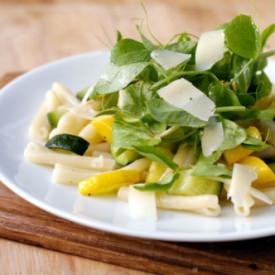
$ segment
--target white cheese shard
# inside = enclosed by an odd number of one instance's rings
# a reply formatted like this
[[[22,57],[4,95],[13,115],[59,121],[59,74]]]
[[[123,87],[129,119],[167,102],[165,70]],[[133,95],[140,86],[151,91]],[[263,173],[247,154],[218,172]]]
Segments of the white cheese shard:
[[[158,95],[162,98],[168,103],[183,110],[200,119],[203,121],[208,121],[209,118],[214,114],[215,104],[211,99],[206,96],[203,92],[198,89],[190,82],[183,78],[180,78],[170,83],[166,86],[158,90]]]
[[[129,188],[128,201],[129,208],[131,217],[137,219],[141,219],[156,220],[157,218],[156,197],[155,192],[143,192],[138,190],[133,187],[135,186],[130,186]]]
[[[255,201],[250,195],[251,185],[253,181],[257,179],[257,175],[255,170],[251,167],[244,165],[238,164],[234,164],[233,168],[232,179],[228,191],[228,196],[231,200],[234,206],[234,209],[237,214],[243,216],[248,216],[250,213],[250,208],[254,205]]]
[[[204,129],[203,134],[201,139],[201,143],[203,155],[207,157],[211,155],[214,152],[222,145],[224,138],[224,134],[222,122],[218,121],[216,117],[211,117],[207,125]]]
[[[215,31],[206,32],[201,35],[198,42],[196,51],[195,56],[196,69],[201,71],[210,69],[215,63],[223,58],[224,52],[224,34],[223,30],[213,30]]]
[[[151,52],[151,58],[154,60],[166,70],[168,70],[190,59],[191,55],[189,54],[181,53],[165,49],[159,49]]]

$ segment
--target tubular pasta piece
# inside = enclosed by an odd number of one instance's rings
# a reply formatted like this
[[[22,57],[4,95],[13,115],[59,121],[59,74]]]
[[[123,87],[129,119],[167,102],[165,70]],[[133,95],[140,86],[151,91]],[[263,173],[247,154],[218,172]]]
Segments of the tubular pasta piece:
[[[55,91],[51,90],[47,92],[47,93],[44,101],[40,107],[38,111],[38,112],[33,120],[29,129],[29,135],[32,140],[41,141],[46,141],[49,135],[50,130],[50,126],[47,117],[48,112],[50,112],[56,109],[60,104],[60,102],[56,96]]]
[[[96,157],[103,156],[104,158],[108,158],[113,159],[112,155],[110,153],[99,151],[93,151],[92,156]]]
[[[185,210],[194,211],[198,213],[207,215],[212,216],[218,216],[220,213],[221,209],[219,204],[218,197],[215,195],[210,195],[188,196],[182,196],[164,195],[160,195],[158,198],[158,207],[165,209],[178,210]]]
[[[62,104],[56,95],[54,91],[50,90],[52,91],[50,91],[46,94],[46,98],[47,110],[49,112],[53,111]]]
[[[110,152],[110,144],[109,144],[105,142],[97,144],[91,144],[90,146],[92,151],[99,151],[106,152]]]
[[[88,122],[88,121],[82,118],[81,118],[74,114],[70,112],[68,112],[62,116],[59,121],[58,124],[57,128],[53,129],[50,134],[50,138],[51,138],[56,135],[61,134],[67,134],[78,135],[78,134],[81,130]]]
[[[47,140],[50,130],[50,126],[47,119],[47,106],[45,101],[42,106],[40,108],[37,114],[33,120],[29,129],[29,135],[32,140],[39,141],[43,141]]]
[[[221,213],[221,208],[219,204],[218,197],[215,195],[210,195],[188,196],[179,196],[169,195],[163,194],[165,195],[157,195],[157,207],[162,209],[177,210],[183,210],[190,211],[209,216],[217,216]],[[128,197],[129,187],[121,187],[117,194],[118,199],[128,202]]]
[[[31,162],[38,164],[50,165],[52,166],[58,163],[61,164],[77,168],[96,170],[103,171],[107,171],[111,170],[115,168],[115,161],[111,159],[102,157],[104,156],[96,157],[92,157],[82,156],[71,154],[58,153],[51,150],[47,148],[42,145],[33,143],[29,143],[24,153],[25,159]]]
[[[79,101],[77,99],[67,87],[61,84],[62,83],[55,82],[54,84],[53,82],[52,88],[56,93],[60,101],[66,103],[70,105],[78,105],[79,103]]]
[[[56,164],[53,170],[52,178],[53,182],[57,183],[68,184],[77,184],[81,181],[91,177],[98,174],[100,172],[99,171],[84,169],[77,168],[63,165],[60,164]]]
[[[103,140],[102,136],[97,133],[94,127],[91,123],[89,123],[80,131],[79,136],[83,138],[89,142],[91,144],[98,144],[98,143],[103,141]]]
[[[269,187],[267,188],[261,189],[262,194],[263,193],[271,199],[273,205],[274,203],[275,205],[275,187]]]

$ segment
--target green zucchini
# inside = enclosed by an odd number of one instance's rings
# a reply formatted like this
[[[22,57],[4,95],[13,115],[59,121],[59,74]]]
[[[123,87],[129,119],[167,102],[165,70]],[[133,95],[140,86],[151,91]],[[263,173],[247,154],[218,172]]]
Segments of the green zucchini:
[[[182,172],[180,177],[173,185],[169,191],[169,193],[176,195],[200,195],[211,194],[219,196],[221,194],[222,188],[222,183],[205,177],[195,176],[192,175],[192,170],[189,169]]]
[[[61,134],[53,137],[46,143],[46,147],[53,150],[63,151],[67,151],[75,153],[79,155],[83,155],[89,146],[89,142],[82,138],[78,136],[67,134]]]
[[[83,99],[90,87],[86,87],[88,88],[85,88],[77,92],[76,96],[79,101],[82,101]]]
[[[140,156],[136,151],[132,150],[125,150],[125,151],[121,153],[121,154],[116,157],[116,161],[118,164],[123,165],[123,166],[128,164],[128,163],[132,162],[138,158]]]
[[[60,119],[67,111],[66,109],[61,107],[54,111],[50,112],[47,114],[47,118],[49,123],[52,128],[56,128]]]

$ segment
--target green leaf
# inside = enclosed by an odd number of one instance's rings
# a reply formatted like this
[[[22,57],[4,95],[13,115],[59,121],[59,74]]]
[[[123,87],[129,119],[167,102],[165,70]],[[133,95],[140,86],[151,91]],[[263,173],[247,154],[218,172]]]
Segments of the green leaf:
[[[271,35],[275,32],[275,24],[272,24],[270,25],[264,29],[262,33],[261,34],[261,46],[262,48],[266,45],[267,41]]]
[[[258,100],[269,95],[271,92],[272,88],[272,84],[268,76],[263,71],[260,73],[255,75],[252,85],[252,90],[256,91],[256,100]]]
[[[123,90],[122,89],[119,93],[120,103],[120,108],[125,111],[129,112],[134,116],[141,117],[145,111],[146,106],[144,101],[143,98],[144,89],[146,92],[148,88],[148,85],[147,85],[142,82],[138,82],[128,86],[128,87]]]
[[[250,86],[254,73],[254,64],[255,64],[254,60],[246,60],[236,55],[233,57],[232,64],[232,68],[233,78],[231,82],[234,89],[236,91],[243,94],[247,93],[248,90]]]
[[[117,120],[113,123],[112,128],[112,147],[115,148],[132,149],[137,146],[153,146],[159,144],[161,140],[160,139],[159,137],[155,137],[151,132],[142,122],[138,122],[128,123],[124,121],[120,120]]]
[[[201,91],[208,95],[209,91],[209,86],[213,83],[220,83],[218,82],[212,78],[212,76],[205,74],[199,74],[201,75],[186,76],[185,79],[189,80],[193,85]]]
[[[213,177],[223,177],[227,178],[231,177],[231,172],[225,165],[220,163],[216,164],[213,164],[205,162],[199,161],[193,168],[193,170],[192,175],[196,176]]]
[[[231,176],[231,172],[225,165],[220,163],[216,164],[215,163],[220,159],[221,155],[221,151],[217,151],[210,156],[208,157],[204,157],[201,153],[201,155],[197,163],[193,166],[192,171],[192,175],[196,176],[213,177],[229,177]]]
[[[188,34],[184,32],[184,33],[179,34],[176,42],[165,46],[165,48],[173,51],[185,53],[190,54],[194,54],[197,43],[198,42],[193,41]]]
[[[162,135],[162,140],[161,144],[170,146],[173,144],[181,142],[187,139],[191,135],[195,133],[195,132],[196,131],[191,128],[185,128],[181,127],[177,128],[177,126],[174,126],[176,129],[167,135],[163,136]]]
[[[211,72],[215,74],[219,79],[228,81],[229,79],[230,81],[231,71],[232,53],[228,51],[224,53],[224,57],[221,60],[214,64],[215,65],[211,68]]]
[[[120,90],[124,88],[128,85],[148,66],[148,62],[142,62],[140,63],[136,63],[119,67],[111,63],[108,65],[105,71],[97,83],[94,89],[93,93],[93,97],[96,97],[97,95],[101,95],[115,92]]]
[[[178,165],[172,161],[172,159],[165,154],[162,150],[152,146],[134,146],[135,150],[140,154],[154,161],[160,162],[161,163],[165,165],[174,170],[178,168]]]
[[[158,97],[155,97],[146,103],[154,119],[161,122],[165,123],[169,125],[177,125],[189,127],[198,128],[206,125],[206,122],[199,119],[186,112],[167,103],[162,99]]]
[[[222,151],[234,148],[242,143],[243,143],[247,136],[246,131],[234,122],[230,120],[224,119],[222,120],[224,132],[224,140],[222,144],[219,148],[220,149],[217,150]]]
[[[263,109],[257,109],[247,110],[243,116],[242,118],[245,119],[250,119],[267,120],[273,120],[275,117],[275,103],[273,103],[268,108],[261,110]]]
[[[145,48],[143,44],[135,40],[129,39],[120,39],[116,44],[111,51],[111,62],[116,65],[119,66],[127,65],[129,64],[141,62],[145,62],[150,60],[150,52]]]
[[[118,43],[121,39],[122,40],[123,37],[121,32],[119,31],[117,31],[116,34],[116,40]]]
[[[224,106],[239,106],[241,105],[237,96],[235,92],[232,91],[232,90],[221,83],[214,83],[210,85],[209,90],[209,96],[215,103],[217,107]]]
[[[260,35],[259,31],[257,27],[254,23],[251,17],[246,15],[240,15],[235,17],[232,21],[227,24],[225,28],[226,43],[230,50],[231,50],[238,55],[242,57],[250,59],[251,58],[255,58],[259,53],[261,46],[261,42]]]
[[[250,136],[248,135],[246,139],[242,144],[245,148],[255,151],[262,151],[268,148],[269,146],[266,142],[252,136]]]
[[[102,115],[115,114],[118,110],[119,109],[115,107],[111,107],[111,108],[103,110],[99,112],[95,115],[95,117],[102,116]]]
[[[103,110],[108,109],[109,109],[113,108],[117,106],[118,96],[118,94],[116,93],[110,93],[112,94],[107,94],[103,95],[102,100],[102,104]]]
[[[161,192],[165,192],[169,190],[172,187],[173,183],[177,181],[180,175],[180,173],[179,172],[175,172],[173,173],[169,173],[158,182],[157,183],[139,184],[135,185],[135,187],[137,190],[144,191],[150,191]]]
[[[147,50],[152,51],[157,47],[144,35],[144,34],[142,30],[141,26],[137,25],[137,29],[139,33],[142,40],[144,46]]]

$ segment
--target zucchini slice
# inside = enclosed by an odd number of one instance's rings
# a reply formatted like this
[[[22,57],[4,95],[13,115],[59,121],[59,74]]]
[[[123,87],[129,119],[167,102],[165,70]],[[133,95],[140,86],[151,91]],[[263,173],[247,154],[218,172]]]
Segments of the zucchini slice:
[[[87,87],[77,92],[76,96],[79,101],[82,101],[89,89],[89,87]],[[91,99],[90,97],[89,99]]]
[[[83,155],[89,146],[89,142],[82,138],[78,136],[67,134],[61,134],[53,137],[46,143],[46,147],[53,150],[58,150],[67,151],[75,153],[79,155]]]
[[[56,128],[60,119],[67,111],[65,108],[58,108],[57,110],[50,112],[47,114],[47,118],[49,123],[52,128]]]
[[[185,195],[189,196],[196,195],[200,195],[211,194],[219,196],[221,194],[222,188],[222,183],[205,177],[196,176],[192,176],[192,170],[186,170],[181,173],[181,177],[177,180],[169,191],[169,193],[176,195]]]
[[[132,150],[128,149],[130,150],[125,150],[120,154],[115,157],[116,162],[121,165],[126,165],[140,157],[140,156],[136,151]]]

